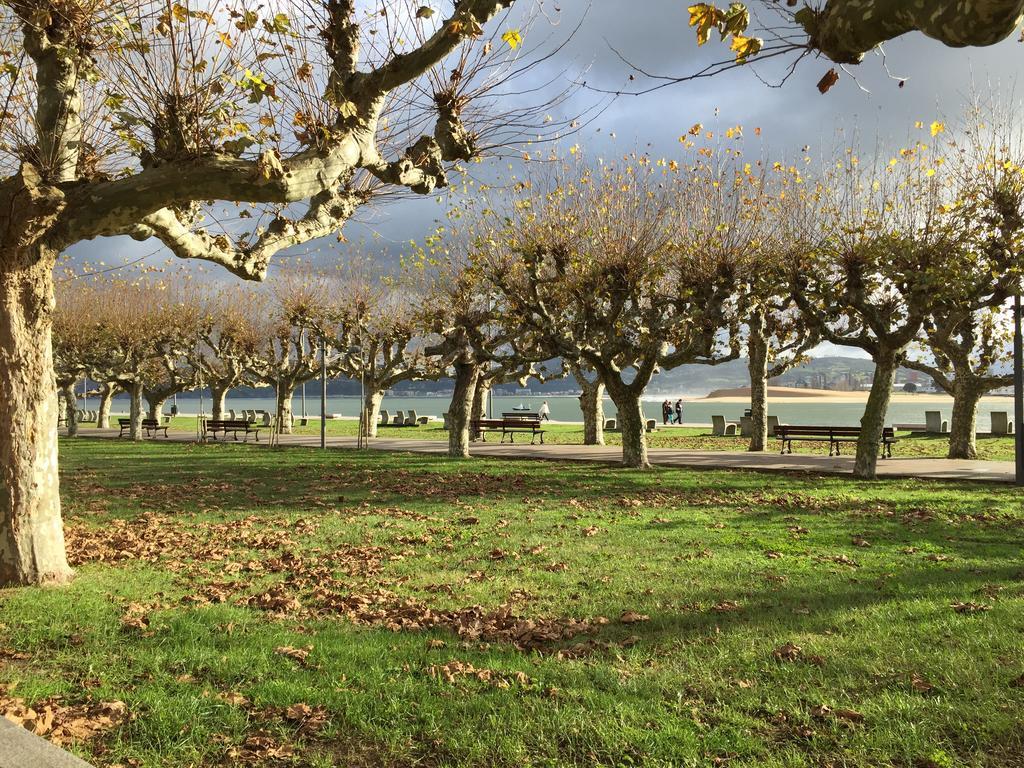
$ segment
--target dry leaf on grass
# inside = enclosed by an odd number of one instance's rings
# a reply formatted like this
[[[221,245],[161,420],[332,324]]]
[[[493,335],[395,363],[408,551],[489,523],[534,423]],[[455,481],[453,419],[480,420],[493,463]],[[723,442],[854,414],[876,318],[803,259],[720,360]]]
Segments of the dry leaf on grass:
[[[495,688],[507,689],[515,685],[526,687],[531,684],[530,678],[523,672],[502,673],[491,669],[474,667],[471,663],[458,660],[454,660],[442,665],[431,665],[427,670],[428,676],[453,684],[460,678],[474,678]]]
[[[46,699],[28,706],[23,699],[0,696],[0,714],[12,722],[23,727],[39,736],[43,736],[58,745],[89,741],[100,734],[116,727],[129,718],[125,702],[118,701],[63,705],[58,698]]]
[[[288,646],[275,647],[275,653],[289,658],[297,662],[303,666],[309,668],[310,664],[308,658],[313,646],[308,646],[304,648],[299,648]]]
[[[920,693],[928,693],[934,690],[934,685],[924,677],[914,672],[911,677],[911,681],[910,683],[913,690]]]
[[[854,710],[842,708],[832,709],[827,705],[823,704],[818,707],[813,708],[811,711],[812,716],[818,719],[828,719],[832,718],[841,720],[852,723],[858,723],[864,721],[864,715]]]
[[[953,602],[950,607],[956,612],[963,614],[971,614],[983,612],[991,610],[992,606],[987,604],[983,604],[971,602]]]
[[[624,624],[631,624],[649,621],[650,617],[648,615],[639,613],[634,611],[624,611],[620,617],[620,622]]]

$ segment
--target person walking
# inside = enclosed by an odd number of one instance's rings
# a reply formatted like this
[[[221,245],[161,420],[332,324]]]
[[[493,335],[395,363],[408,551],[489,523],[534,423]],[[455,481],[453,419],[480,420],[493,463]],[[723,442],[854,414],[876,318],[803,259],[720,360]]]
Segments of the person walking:
[[[678,399],[675,404],[674,408],[675,412],[675,423],[680,426],[683,422],[682,413],[682,400]]]
[[[670,401],[667,399],[662,402],[662,408],[663,424],[666,425],[670,424],[672,413],[672,409]]]
[[[543,402],[538,411],[539,418],[543,421],[550,421],[550,409],[547,401],[543,401]]]

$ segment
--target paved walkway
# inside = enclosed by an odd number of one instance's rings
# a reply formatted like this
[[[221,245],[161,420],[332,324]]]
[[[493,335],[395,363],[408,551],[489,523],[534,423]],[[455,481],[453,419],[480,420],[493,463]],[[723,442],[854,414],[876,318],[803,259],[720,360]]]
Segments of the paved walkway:
[[[713,451],[658,448],[649,450],[650,461],[655,465],[720,469],[848,474],[853,472],[854,456],[829,457],[819,454],[793,454],[781,455],[773,452],[753,453],[738,451]],[[878,476],[883,477],[914,477],[942,480],[961,480],[1014,482],[1014,463],[1006,461],[973,461],[940,459],[896,458],[878,461]],[[471,453],[475,456],[591,462],[617,464],[621,461],[621,448],[616,446],[500,444],[496,442],[476,442],[471,444]],[[443,441],[394,438],[378,438],[370,440],[370,449],[440,454],[446,453],[447,443]],[[320,447],[319,436],[295,435],[281,435],[280,443],[286,446]],[[328,437],[327,443],[330,448],[356,448],[356,437]],[[118,430],[105,430],[88,428],[79,434],[83,437],[117,438]],[[173,441],[190,442],[195,440],[195,432],[176,431],[169,436]],[[264,438],[260,443],[248,442],[255,447],[267,446]]]

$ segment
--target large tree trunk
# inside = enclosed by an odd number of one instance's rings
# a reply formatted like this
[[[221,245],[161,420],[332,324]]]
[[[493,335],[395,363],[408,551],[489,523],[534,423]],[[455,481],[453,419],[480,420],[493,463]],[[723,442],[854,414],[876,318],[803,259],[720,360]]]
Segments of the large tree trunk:
[[[898,354],[890,351],[884,351],[875,356],[875,369],[873,382],[861,421],[861,432],[857,442],[854,475],[859,478],[872,479],[876,478],[876,470],[881,438],[899,360]]]
[[[632,388],[619,383],[607,384],[610,395],[617,408],[617,416],[622,437],[622,462],[624,467],[641,468],[650,468],[648,454],[645,427],[645,420],[640,397]]]
[[[148,407],[148,413],[147,418],[151,419],[160,420],[167,397],[166,395],[160,395],[145,393],[145,397]]]
[[[77,400],[74,390],[75,381],[62,383],[60,388],[64,405],[67,434],[68,437],[74,437],[78,435]]]
[[[954,389],[954,398],[950,428],[950,440],[948,457],[952,459],[977,459],[977,450],[976,441],[978,404],[982,396],[982,390],[966,381],[961,381],[958,376]]]
[[[367,419],[367,436],[375,438],[378,433],[378,425],[381,407],[384,396],[384,390],[368,390],[365,394],[365,398],[363,406],[364,412]]]
[[[51,340],[51,327],[54,302],[52,272],[57,253],[37,248],[0,253],[0,586],[65,582],[73,575],[66,558],[59,493],[57,425],[58,397],[54,382]]]
[[[604,445],[604,418],[603,399],[605,386],[599,379],[593,382],[577,379],[582,389],[579,399],[583,417],[584,445]]]
[[[471,415],[471,419],[475,420],[487,418],[486,410],[488,397],[491,389],[492,380],[479,376],[476,385],[474,392]]]
[[[294,382],[281,382],[278,387],[277,406],[278,432],[282,434],[292,434],[292,401],[296,385]]]
[[[455,386],[449,409],[449,456],[456,458],[469,458],[470,423],[473,401],[480,370],[476,364],[468,363],[455,363]]]
[[[141,381],[137,381],[132,383],[127,387],[127,391],[130,397],[130,431],[129,435],[132,440],[142,440],[142,422],[144,417],[143,398],[143,393],[144,387]]]
[[[228,388],[211,385],[212,413],[211,419],[216,421],[223,420],[226,406],[226,397],[228,392]]]
[[[767,414],[767,372],[768,367],[767,354],[767,342],[764,336],[764,323],[759,314],[755,313],[748,325],[749,332],[748,349],[748,367],[751,389],[751,426],[752,430],[749,451],[756,452],[764,451],[768,437]]]
[[[97,428],[109,428],[110,420],[110,415],[112,399],[115,391],[115,385],[109,382],[106,382],[100,385],[100,398],[97,422]]]

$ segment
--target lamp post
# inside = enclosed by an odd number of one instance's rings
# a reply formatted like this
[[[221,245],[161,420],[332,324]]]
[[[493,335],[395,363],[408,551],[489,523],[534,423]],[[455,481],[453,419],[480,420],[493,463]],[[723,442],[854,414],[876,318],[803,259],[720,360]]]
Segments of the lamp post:
[[[327,390],[327,373],[326,350],[326,337],[324,333],[321,333],[321,403],[320,426],[321,448],[326,450],[326,422],[327,410],[326,406]]]
[[[1019,290],[1014,299],[1014,337],[1013,346],[1014,368],[1014,433],[1015,455],[1015,483],[1019,486],[1024,485],[1024,341],[1022,337],[1021,296]]]
[[[363,365],[362,354],[363,350],[360,345],[352,345],[347,349],[347,354],[352,355],[359,355],[360,367],[360,409],[357,438],[357,450],[366,447],[366,439],[368,431],[368,417],[365,406],[365,366]]]

